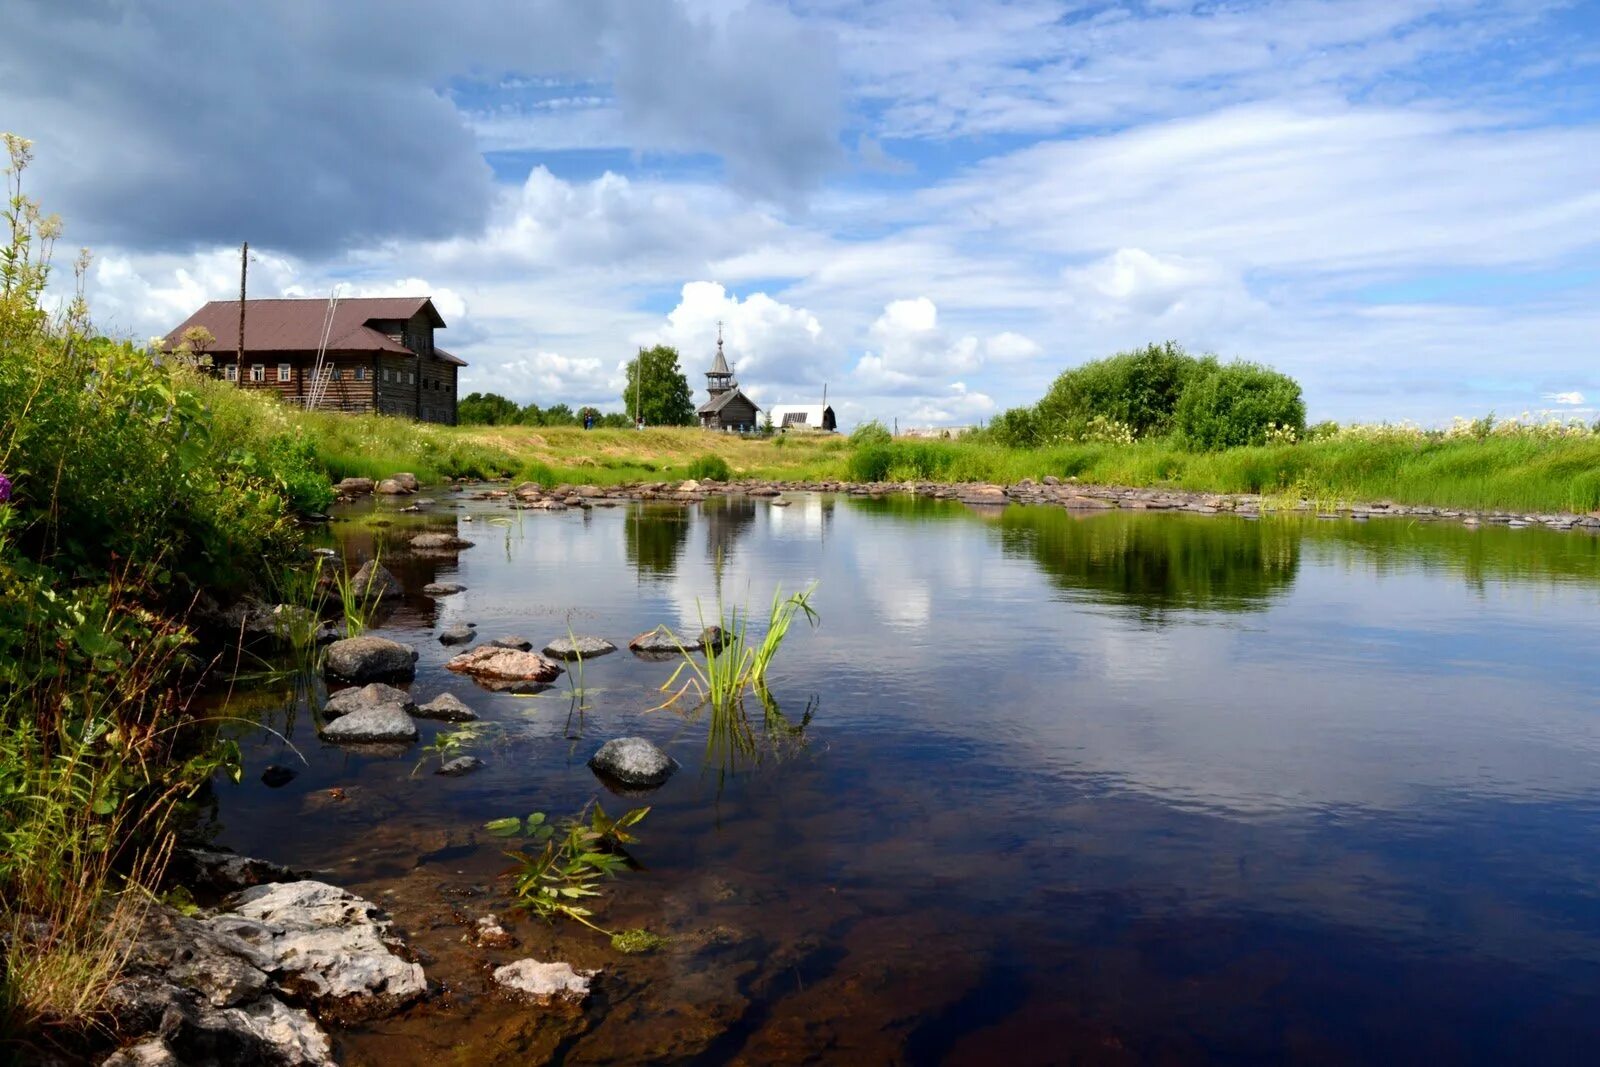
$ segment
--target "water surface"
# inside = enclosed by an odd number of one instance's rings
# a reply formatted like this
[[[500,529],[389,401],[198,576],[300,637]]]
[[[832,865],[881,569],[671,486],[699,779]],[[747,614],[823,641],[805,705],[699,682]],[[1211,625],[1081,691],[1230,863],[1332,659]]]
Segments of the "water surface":
[[[331,538],[354,562],[379,550],[408,593],[377,631],[421,649],[415,695],[456,692],[489,721],[479,774],[444,780],[404,759],[349,753],[316,741],[314,711],[274,690],[253,698],[268,727],[246,737],[250,764],[310,762],[286,788],[219,785],[213,818],[220,843],[313,869],[387,906],[442,989],[426,1006],[339,1038],[345,1062],[802,1062],[1578,1062],[1600,1036],[1600,665],[1593,650],[1600,614],[1600,540],[1584,534],[1415,523],[985,508],[907,498],[797,497],[788,509],[749,499],[528,514],[458,494],[419,515],[345,512]],[[764,613],[774,590],[814,582],[821,626],[796,628],[778,660],[774,720],[752,703],[753,747],[708,744],[708,719],[685,705],[652,711],[674,666],[619,652],[585,665],[586,708],[575,707],[566,681],[533,698],[489,693],[444,670],[437,628],[467,619],[486,637],[518,632],[541,644],[571,629],[624,642],[659,623],[693,631],[721,599]],[[648,928],[676,939],[656,956],[622,957],[580,926],[517,921],[518,950],[491,952],[462,941],[473,917],[505,909],[502,843],[480,829],[486,819],[532,811],[572,813],[597,796],[611,809],[649,802],[635,872],[616,882],[599,908],[604,925]],[[486,967],[528,955],[603,969],[583,1014],[553,1022],[490,993]],[[584,765],[602,740],[634,733],[655,739],[684,765],[649,801],[612,797]],[[477,544],[459,555],[415,557],[399,547],[420,529],[452,529]],[[419,591],[432,579],[464,582],[468,592],[434,601]]]

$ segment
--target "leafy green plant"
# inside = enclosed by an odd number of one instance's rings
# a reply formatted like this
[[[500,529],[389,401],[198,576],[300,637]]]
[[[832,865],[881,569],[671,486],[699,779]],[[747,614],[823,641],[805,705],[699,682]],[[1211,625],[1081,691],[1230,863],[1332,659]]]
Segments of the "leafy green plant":
[[[628,867],[631,860],[622,847],[638,839],[628,831],[648,814],[651,808],[635,808],[612,820],[597,801],[557,830],[540,811],[523,818],[511,817],[486,822],[484,829],[499,837],[527,836],[532,839],[530,846],[505,853],[517,863],[511,872],[516,906],[551,922],[562,915],[610,937],[616,935],[592,922],[593,912],[581,902],[599,896],[602,883]]]
[[[870,420],[857,425],[852,431],[848,439],[851,446],[858,448],[870,445],[886,445],[892,443],[892,435],[887,427],[877,420]]]
[[[482,724],[467,723],[450,730],[442,730],[435,736],[434,740],[420,749],[421,756],[410,774],[414,778],[431,759],[441,765],[463,754],[467,748],[481,738],[483,731]]]

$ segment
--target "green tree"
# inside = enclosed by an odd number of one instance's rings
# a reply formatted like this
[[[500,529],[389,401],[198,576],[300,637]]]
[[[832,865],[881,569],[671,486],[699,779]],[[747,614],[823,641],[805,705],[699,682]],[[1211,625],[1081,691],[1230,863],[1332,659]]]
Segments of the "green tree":
[[[505,397],[495,393],[472,392],[461,400],[458,407],[458,421],[462,424],[500,425],[518,422],[521,409],[516,403]]]
[[[623,399],[629,415],[641,415],[647,425],[692,425],[696,416],[691,391],[686,377],[680,369],[678,352],[670,346],[658,345],[642,351],[627,364]]]
[[[1176,409],[1176,429],[1187,448],[1207,450],[1265,444],[1271,427],[1290,427],[1299,435],[1305,428],[1305,408],[1300,385],[1290,377],[1265,366],[1241,361],[1225,365],[1212,364],[1207,373],[1187,385]]]

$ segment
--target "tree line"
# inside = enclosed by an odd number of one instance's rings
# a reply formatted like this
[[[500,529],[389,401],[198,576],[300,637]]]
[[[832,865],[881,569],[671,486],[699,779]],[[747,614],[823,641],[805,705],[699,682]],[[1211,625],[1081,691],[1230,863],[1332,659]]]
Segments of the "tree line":
[[[596,427],[625,428],[634,425],[637,417],[650,426],[675,426],[694,425],[696,415],[691,388],[679,365],[679,353],[672,346],[658,345],[641,351],[626,364],[622,411],[605,412],[588,405],[575,410],[563,402],[542,408],[536,403],[521,405],[501,394],[472,392],[458,403],[459,424],[549,426],[582,426],[591,418]]]

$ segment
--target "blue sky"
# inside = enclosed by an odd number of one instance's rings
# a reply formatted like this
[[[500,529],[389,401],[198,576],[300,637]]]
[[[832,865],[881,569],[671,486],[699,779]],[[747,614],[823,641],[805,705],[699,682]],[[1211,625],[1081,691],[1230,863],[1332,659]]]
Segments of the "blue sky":
[[[1532,0],[1310,0],[1150,3],[662,0],[550,1],[272,3],[241,10],[195,0],[20,0],[0,68],[0,124],[38,142],[32,191],[68,220],[68,241],[96,250],[89,296],[105,326],[138,336],[164,332],[202,302],[234,292],[237,241],[250,239],[257,295],[432,292],[450,324],[447,344],[472,364],[465,384],[527,400],[619,406],[619,365],[639,344],[675,343],[697,387],[721,318],[742,382],[763,403],[814,400],[825,381],[845,422],[969,423],[1035,398],[1063,368],[1154,339],[1276,365],[1302,380],[1313,419],[1445,421],[1456,415],[1550,410],[1594,417],[1600,377],[1600,3]]]

